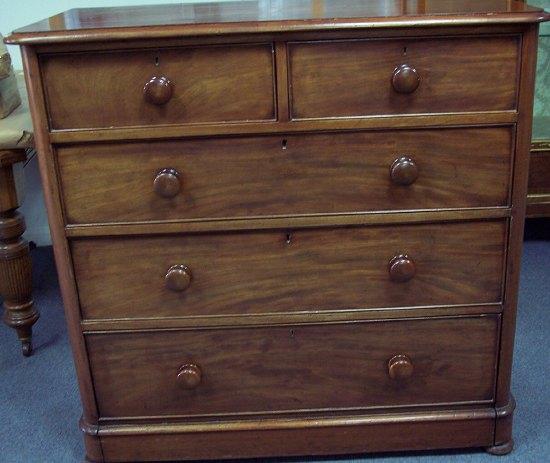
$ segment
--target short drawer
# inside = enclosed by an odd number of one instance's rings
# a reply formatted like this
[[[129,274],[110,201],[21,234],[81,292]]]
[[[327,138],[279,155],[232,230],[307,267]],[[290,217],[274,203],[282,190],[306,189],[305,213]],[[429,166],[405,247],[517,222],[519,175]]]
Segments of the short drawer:
[[[509,204],[513,135],[511,127],[343,133],[130,143],[79,145],[58,148],[57,154],[66,218],[68,224],[136,221],[190,219],[417,209],[505,206]]]
[[[272,120],[276,117],[275,110],[273,52],[271,43],[254,45],[212,46],[181,48],[130,50],[107,52],[90,52],[44,55],[40,58],[51,129],[99,128],[197,123]]]
[[[301,230],[124,238],[76,239],[71,244],[83,319],[170,317],[210,315],[278,313],[306,311],[496,303],[501,301],[503,265],[507,231],[507,221],[483,221],[479,222]]]
[[[348,40],[317,42],[297,42],[289,44],[290,87],[293,119],[300,119],[405,114],[508,110],[516,109],[517,102],[517,76],[520,36],[496,37],[430,38],[411,38],[384,40]]]
[[[89,334],[86,339],[100,415],[104,417],[181,416],[326,410],[484,402],[493,401],[499,322],[499,316],[480,316],[469,318],[384,321],[361,323],[211,330],[104,334]]]

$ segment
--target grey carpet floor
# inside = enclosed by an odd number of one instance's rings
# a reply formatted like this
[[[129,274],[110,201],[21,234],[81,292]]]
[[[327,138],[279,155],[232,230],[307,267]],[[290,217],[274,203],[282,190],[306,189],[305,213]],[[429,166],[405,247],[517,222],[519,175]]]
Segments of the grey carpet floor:
[[[82,461],[84,450],[77,424],[80,414],[80,405],[55,272],[50,248],[39,248],[33,251],[35,283],[35,301],[41,312],[41,318],[35,328],[35,354],[30,358],[23,358],[13,332],[6,327],[0,325],[0,463],[36,463],[48,462],[63,463]],[[515,433],[516,449],[511,455],[504,457],[491,456],[477,450],[444,453],[436,452],[351,456],[338,458],[285,460],[285,463],[307,461],[340,462],[345,463],[369,461],[378,463],[387,462],[501,462],[542,463],[550,460],[550,392],[549,388],[550,358],[549,352],[550,312],[550,241],[534,240],[526,242],[524,252],[516,343],[513,388],[518,404],[515,419]]]

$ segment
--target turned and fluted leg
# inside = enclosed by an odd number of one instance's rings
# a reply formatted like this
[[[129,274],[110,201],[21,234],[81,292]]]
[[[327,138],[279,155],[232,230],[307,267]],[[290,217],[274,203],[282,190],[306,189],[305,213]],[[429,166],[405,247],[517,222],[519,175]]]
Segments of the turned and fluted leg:
[[[0,151],[0,294],[4,301],[4,322],[10,327],[14,328],[22,344],[23,355],[28,356],[32,354],[32,327],[39,317],[32,299],[32,269],[28,242],[21,237],[25,230],[25,222],[23,217],[17,210],[19,203],[17,196],[13,171],[13,164],[24,161],[26,157],[25,150],[11,150],[7,151]]]

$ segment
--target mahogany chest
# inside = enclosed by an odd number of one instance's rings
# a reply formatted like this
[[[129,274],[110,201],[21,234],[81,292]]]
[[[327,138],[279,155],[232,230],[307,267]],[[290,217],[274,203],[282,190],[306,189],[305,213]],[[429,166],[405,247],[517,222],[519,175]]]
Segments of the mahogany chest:
[[[112,462],[337,454],[400,450],[483,447],[498,455],[512,450],[510,380],[527,178],[538,23],[549,18],[543,11],[510,0],[450,1],[439,2],[285,0],[72,10],[12,33],[7,42],[21,44],[58,271],[83,404],[82,428],[89,462]]]

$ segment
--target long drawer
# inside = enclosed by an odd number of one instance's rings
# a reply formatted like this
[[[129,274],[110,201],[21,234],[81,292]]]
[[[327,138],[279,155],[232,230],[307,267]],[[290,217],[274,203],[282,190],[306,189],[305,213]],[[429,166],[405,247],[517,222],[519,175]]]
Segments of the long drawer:
[[[505,206],[509,204],[513,133],[511,127],[488,128],[440,129],[321,134],[159,142],[80,145],[58,148],[57,158],[62,186],[66,220],[70,224],[112,222],[259,216],[391,210]]]
[[[275,313],[300,311],[492,303],[500,302],[507,230],[507,221],[481,221],[481,222],[301,230],[150,237],[82,239],[72,241],[73,260],[83,317],[89,319]]]
[[[481,316],[473,318],[409,320],[345,324],[188,331],[87,335],[87,344],[100,414],[104,417],[120,417],[251,413],[443,404],[458,403],[489,402],[493,400],[499,316]]]
[[[289,44],[290,89],[291,93],[291,111],[293,119],[301,119],[399,114],[438,113],[499,110],[514,110],[517,105],[517,74],[520,42],[519,36],[500,36],[502,37],[406,38],[386,40],[347,40],[316,42],[298,42]]]
[[[272,120],[276,118],[273,49],[271,44],[209,46],[93,52],[41,55],[41,64],[51,129],[99,128],[177,124]]]

